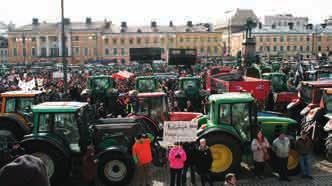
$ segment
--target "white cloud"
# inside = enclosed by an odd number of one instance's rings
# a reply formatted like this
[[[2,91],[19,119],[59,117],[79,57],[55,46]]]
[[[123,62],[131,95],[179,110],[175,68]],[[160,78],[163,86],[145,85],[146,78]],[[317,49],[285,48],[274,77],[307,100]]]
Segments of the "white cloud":
[[[291,13],[297,16],[308,16],[314,22],[318,23],[332,13],[330,8],[332,4],[332,0],[230,0],[140,0],[121,0],[117,1],[107,0],[65,0],[65,16],[75,20],[83,20],[89,16],[94,20],[101,20],[107,18],[117,23],[124,20],[131,24],[147,24],[153,19],[166,25],[170,19],[177,24],[183,23],[188,20],[199,21],[209,21],[213,22],[221,17],[226,10],[238,8],[249,8],[254,10],[260,18],[267,14],[286,13]],[[32,17],[37,17],[41,20],[52,21],[60,20],[60,0],[3,0],[0,9],[0,20],[7,22],[11,20],[19,25],[31,23]]]

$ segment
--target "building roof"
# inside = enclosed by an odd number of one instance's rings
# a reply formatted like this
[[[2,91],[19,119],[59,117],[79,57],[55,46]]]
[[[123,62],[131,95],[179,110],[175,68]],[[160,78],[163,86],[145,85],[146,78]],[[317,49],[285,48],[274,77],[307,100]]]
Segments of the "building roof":
[[[84,107],[89,104],[85,102],[45,102],[34,106],[32,106],[32,111],[35,112],[42,112],[46,113],[53,112],[75,112]]]
[[[211,103],[213,101],[217,103],[217,104],[224,103],[237,103],[250,102],[254,101],[254,98],[250,95],[252,94],[247,93],[231,92],[227,92],[229,93],[218,94],[214,94],[209,97],[209,102]]]
[[[315,32],[319,34],[327,33],[331,34],[332,32],[332,24],[330,25],[326,25],[325,29],[322,25],[316,25],[315,28]]]
[[[307,29],[303,27],[295,27],[294,25],[293,29],[290,29],[289,26],[277,26],[274,28],[271,27],[273,26],[264,26],[261,28],[259,28],[258,26],[252,30],[252,33],[255,34],[311,34],[315,31],[313,30]]]
[[[148,25],[129,25],[125,27],[121,27],[120,25],[116,25],[109,22],[109,28],[105,27],[106,22],[102,21],[92,22],[88,24],[84,22],[72,22],[69,24],[65,25],[65,30],[78,31],[100,31],[106,34],[117,33],[123,33],[121,32],[130,33],[163,33],[168,32],[166,33],[179,32],[208,32],[208,31],[212,32],[213,30],[212,26],[208,23],[204,23],[194,24],[192,26],[184,25],[175,25],[171,26],[167,25],[158,25],[155,27]],[[61,27],[61,23],[45,23],[43,22],[35,25],[33,24],[26,25],[13,30],[10,32],[29,32],[52,31],[56,30],[60,31]]]

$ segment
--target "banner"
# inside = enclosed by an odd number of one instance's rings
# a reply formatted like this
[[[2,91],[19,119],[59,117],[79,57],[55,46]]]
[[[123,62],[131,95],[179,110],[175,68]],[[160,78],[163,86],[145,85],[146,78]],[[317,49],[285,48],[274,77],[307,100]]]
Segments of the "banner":
[[[164,125],[164,129],[163,142],[164,143],[168,145],[172,145],[176,142],[189,142],[196,141],[197,135],[196,137],[197,127],[198,125],[196,120],[196,122],[192,121],[165,121]]]

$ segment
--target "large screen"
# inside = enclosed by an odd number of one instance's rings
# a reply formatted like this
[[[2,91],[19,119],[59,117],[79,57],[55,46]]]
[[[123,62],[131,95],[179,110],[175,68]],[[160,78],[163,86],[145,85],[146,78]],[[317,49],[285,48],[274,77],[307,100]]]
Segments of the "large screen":
[[[150,63],[154,60],[161,60],[161,48],[131,48],[129,49],[130,57],[130,61],[136,61],[139,63]]]
[[[196,49],[179,49],[171,48],[170,50],[169,48],[169,53],[168,64],[171,65],[194,65],[196,62],[197,53]]]

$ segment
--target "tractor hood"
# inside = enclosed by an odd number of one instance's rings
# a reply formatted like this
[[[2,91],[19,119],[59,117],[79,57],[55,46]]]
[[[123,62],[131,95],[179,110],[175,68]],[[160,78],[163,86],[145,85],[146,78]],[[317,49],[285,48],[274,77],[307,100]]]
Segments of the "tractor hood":
[[[190,121],[195,118],[197,118],[203,115],[201,113],[189,112],[171,112],[169,113],[170,121]]]

